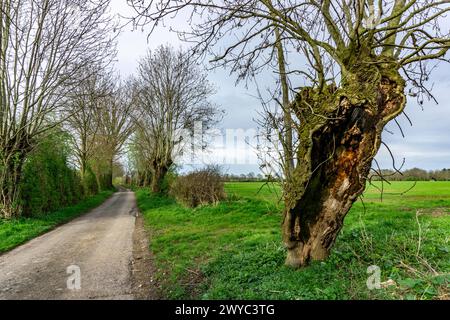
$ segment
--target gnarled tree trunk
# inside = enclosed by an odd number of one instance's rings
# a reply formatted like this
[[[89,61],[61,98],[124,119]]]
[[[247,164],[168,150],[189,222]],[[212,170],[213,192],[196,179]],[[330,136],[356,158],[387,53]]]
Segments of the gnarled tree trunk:
[[[151,169],[152,174],[151,177],[151,191],[154,193],[161,193],[164,180],[164,179],[171,165],[171,162],[168,164],[158,161],[153,161]]]
[[[404,93],[404,82],[397,72],[388,66],[384,69],[379,67],[370,73],[366,70],[349,74],[341,89],[328,87],[319,95],[315,89],[305,88],[299,93],[293,106],[296,115],[302,123],[298,161],[292,179],[285,184],[285,217],[283,223],[283,238],[288,250],[286,264],[295,267],[307,265],[311,260],[323,260],[328,256],[337,236],[343,225],[344,218],[356,199],[363,193],[372,162],[380,146],[382,130],[387,123],[403,111],[406,100]]]
[[[21,207],[19,202],[20,198],[20,186],[23,167],[26,153],[24,152],[4,152],[5,156],[1,157],[0,172],[0,217],[8,219],[21,214]]]

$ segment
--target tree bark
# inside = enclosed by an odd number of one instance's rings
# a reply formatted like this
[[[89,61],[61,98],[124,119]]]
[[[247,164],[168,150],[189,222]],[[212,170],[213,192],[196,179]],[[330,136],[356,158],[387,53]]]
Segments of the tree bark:
[[[113,157],[110,157],[108,160],[108,167],[107,171],[106,176],[107,189],[113,189],[113,172],[114,162]]]
[[[164,165],[155,165],[152,170],[151,185],[151,189],[153,193],[161,193],[162,191],[162,187],[164,180],[165,177],[168,171],[168,166]]]
[[[0,170],[0,217],[9,219],[15,216],[19,216],[21,212],[21,207],[19,202],[20,198],[20,186],[25,154],[23,153],[14,153],[16,154],[11,154],[3,158]]]
[[[381,144],[381,134],[385,125],[403,111],[406,100],[404,93],[405,83],[398,73],[386,68],[377,71],[379,75],[369,79],[366,71],[348,75],[347,81],[341,88],[327,87],[326,92],[318,94],[312,88],[304,88],[297,96],[292,108],[302,123],[302,128],[299,133],[300,143],[297,156],[298,160],[292,179],[285,191],[285,217],[283,223],[283,239],[288,250],[286,264],[293,267],[305,266],[312,260],[322,260],[327,258],[339,232],[343,225],[344,218],[355,201],[363,193],[372,162]]]

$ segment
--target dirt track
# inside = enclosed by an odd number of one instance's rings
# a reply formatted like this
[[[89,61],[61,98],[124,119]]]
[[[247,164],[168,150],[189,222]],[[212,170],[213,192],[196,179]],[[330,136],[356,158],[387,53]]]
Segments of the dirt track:
[[[84,215],[7,253],[0,256],[0,299],[135,299],[132,272],[133,250],[133,235],[137,213],[134,193],[125,191],[116,193],[99,207]],[[80,271],[80,289],[76,290],[76,265]],[[75,266],[68,270],[68,266]]]

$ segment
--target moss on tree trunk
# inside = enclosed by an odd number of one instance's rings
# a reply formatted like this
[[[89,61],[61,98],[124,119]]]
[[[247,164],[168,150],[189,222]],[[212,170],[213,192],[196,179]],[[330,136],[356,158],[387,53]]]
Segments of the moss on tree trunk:
[[[20,197],[20,186],[25,155],[25,152],[14,152],[5,157],[2,157],[0,167],[0,217],[8,219],[21,214]]]
[[[166,175],[169,169],[170,168],[166,165],[162,165],[158,164],[152,168],[151,189],[153,193],[161,193],[162,191],[163,183]]]
[[[286,208],[283,224],[283,238],[288,250],[286,264],[295,267],[307,265],[311,260],[322,260],[327,257],[343,225],[344,218],[357,198],[363,193],[372,162],[381,144],[381,134],[385,125],[404,110],[406,99],[404,93],[405,83],[399,74],[393,71],[392,65],[379,65],[367,67],[355,65],[354,71],[347,74],[340,89],[330,86],[321,91],[304,87],[299,93],[292,107],[302,126],[299,132],[300,144],[297,155],[298,161],[292,178],[285,182],[284,191]]]

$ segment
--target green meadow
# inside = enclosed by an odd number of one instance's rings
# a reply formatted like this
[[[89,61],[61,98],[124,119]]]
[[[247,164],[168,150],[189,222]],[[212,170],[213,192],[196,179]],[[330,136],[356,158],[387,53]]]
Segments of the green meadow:
[[[137,190],[138,204],[151,235],[151,247],[158,270],[157,279],[161,286],[165,297],[173,299],[187,298],[200,299],[448,299],[450,261],[449,257],[450,213],[450,182],[394,182],[369,186],[361,200],[356,202],[346,218],[344,227],[328,260],[314,263],[300,270],[294,270],[284,266],[285,251],[281,239],[282,204],[279,200],[280,189],[276,186],[259,183],[226,183],[227,200],[217,205],[190,209],[182,207],[172,199],[162,196],[151,195],[146,189]],[[372,265],[379,267],[381,288],[368,289],[367,282],[372,273],[367,268]]]

